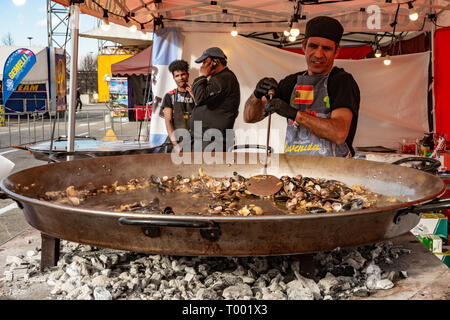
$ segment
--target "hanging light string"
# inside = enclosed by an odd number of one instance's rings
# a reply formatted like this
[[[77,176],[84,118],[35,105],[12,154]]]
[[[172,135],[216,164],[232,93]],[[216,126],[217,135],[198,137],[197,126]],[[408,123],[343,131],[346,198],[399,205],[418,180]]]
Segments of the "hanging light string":
[[[152,14],[152,18],[150,20],[142,22],[137,21],[132,15],[133,14],[128,13],[124,15],[117,14],[106,9],[100,3],[95,0],[92,0],[93,3],[97,5],[101,9],[102,9],[104,13],[103,17],[104,19],[111,15],[120,19],[123,19],[127,24],[131,20],[136,22],[136,26],[144,26],[149,23],[153,21],[155,27],[161,26],[159,27],[163,28],[164,26],[163,21],[180,22],[208,23],[217,24],[230,24],[234,26],[247,24],[256,24],[279,23],[286,23],[290,21],[284,20],[279,20],[277,21],[273,20],[255,21],[233,22],[210,21],[198,20],[171,18],[165,17],[161,15],[157,17]]]
[[[162,15],[156,16],[152,13],[151,19],[141,22],[135,19],[133,13],[129,12],[125,15],[117,14],[106,9],[96,0],[90,0],[95,4],[104,12],[104,19],[112,15],[113,16],[124,20],[127,24],[131,21],[135,22],[136,27],[141,27],[141,30],[145,29],[145,26],[153,21],[154,27],[158,27],[163,28],[163,21],[178,22],[206,23],[209,24],[229,24],[234,26],[232,27],[237,27],[237,25],[256,24],[279,24],[288,23],[291,30],[293,29],[294,24],[300,20],[306,19],[306,17],[300,15],[302,5],[323,5],[329,3],[335,3],[353,1],[351,0],[321,1],[314,1],[309,3],[301,0],[296,1],[294,5],[294,13],[290,20],[275,20],[253,21],[245,21],[241,22],[231,21],[215,21],[195,20],[179,18],[173,18],[165,17]],[[410,10],[412,10],[413,4],[416,0],[411,0],[404,2],[397,2],[397,8],[395,16],[395,23],[397,23],[397,18],[400,5],[407,5]],[[436,19],[431,19],[428,14],[427,18],[430,18],[431,22],[437,27],[444,27],[446,26],[441,26],[436,23]],[[163,2],[161,0],[151,1],[151,3],[158,4]],[[148,4],[144,4],[141,8],[147,8]],[[386,3],[392,3],[392,0],[386,0]],[[425,23],[425,19],[421,28],[423,29]],[[288,35],[284,34],[287,38]],[[294,36],[291,33],[290,36]]]
[[[395,35],[396,28],[397,24],[398,14],[400,8],[400,4],[398,4],[394,19],[394,21],[389,25],[394,28],[393,29],[392,36],[393,34],[389,48],[388,47],[387,52],[391,52],[393,45],[395,45],[397,38]]]
[[[137,29],[137,26],[141,26],[142,31],[142,27],[151,22],[154,21],[155,18],[152,13],[152,18],[149,20],[144,22],[140,22],[135,19],[133,14],[129,12],[125,15],[123,15],[117,14],[108,10],[95,0],[92,0],[93,3],[97,5],[100,9],[102,9],[104,13],[103,18],[108,17],[111,15],[121,19],[125,20],[126,23],[129,23],[130,20],[134,21]]]
[[[397,24],[398,14],[400,7],[400,5],[402,4],[398,3],[395,15],[394,20],[390,25],[393,29],[391,42],[387,50],[386,51],[387,54],[383,62],[386,66],[390,65],[391,63],[390,55],[392,54],[392,50],[393,46],[396,42],[397,38],[395,35],[396,26]]]
[[[411,21],[415,21],[418,20],[419,16],[419,14],[414,8],[413,3],[417,0],[407,0],[409,1],[401,2],[396,2],[397,5],[407,5],[409,12],[409,18]],[[385,2],[388,4],[392,4],[392,0],[386,0]]]
[[[232,24],[230,25],[237,24],[235,25],[240,24],[240,25],[247,24],[251,24],[272,23],[285,23],[289,22],[288,20],[284,20],[274,21],[270,20],[264,21],[245,21],[237,23],[238,22],[218,21],[212,21],[198,20],[194,20],[178,18],[169,18],[161,16],[161,19],[169,21],[180,22],[191,22],[200,23],[221,24]]]

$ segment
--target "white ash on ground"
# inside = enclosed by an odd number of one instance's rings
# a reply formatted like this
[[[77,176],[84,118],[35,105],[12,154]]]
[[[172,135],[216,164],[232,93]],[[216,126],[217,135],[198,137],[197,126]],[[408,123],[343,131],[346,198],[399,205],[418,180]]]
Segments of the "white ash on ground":
[[[6,263],[6,270],[0,280],[0,286],[13,296],[35,283],[48,285],[50,294],[46,299],[77,300],[111,300],[134,299],[169,300],[221,300],[225,299],[248,300],[324,300],[347,299],[353,296],[367,297],[375,290],[391,289],[398,279],[407,277],[406,272],[393,266],[401,254],[410,253],[407,249],[393,245],[389,241],[365,246],[350,248],[340,248],[330,251],[314,254],[315,267],[311,279],[301,275],[302,262],[301,255],[262,257],[194,257],[140,254],[132,252],[98,248],[66,241],[62,241],[60,259],[57,266],[40,271],[40,249],[32,250],[21,256],[8,256]]]

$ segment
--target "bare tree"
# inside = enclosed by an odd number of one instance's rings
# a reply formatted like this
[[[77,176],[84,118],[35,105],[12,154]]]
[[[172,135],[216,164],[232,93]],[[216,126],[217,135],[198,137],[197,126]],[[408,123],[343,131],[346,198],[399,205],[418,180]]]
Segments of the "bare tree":
[[[78,76],[78,85],[80,88],[80,92],[84,94],[89,93],[98,92],[98,88],[97,77],[98,79],[97,70],[97,56],[90,53],[81,59],[79,67]]]
[[[7,46],[11,46],[14,45],[14,40],[12,36],[11,32],[8,32],[2,39],[2,44]]]
[[[96,56],[91,53],[90,53],[83,57],[81,61],[79,70],[82,71],[97,71],[97,56]]]

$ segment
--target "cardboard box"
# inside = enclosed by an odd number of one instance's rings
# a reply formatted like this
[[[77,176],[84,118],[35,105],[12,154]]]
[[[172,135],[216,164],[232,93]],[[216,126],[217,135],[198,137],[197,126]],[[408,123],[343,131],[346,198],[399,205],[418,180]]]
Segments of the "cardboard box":
[[[450,174],[450,151],[442,151],[444,152],[440,152],[438,157],[436,158],[441,162],[441,166],[437,169],[439,173]]]
[[[444,214],[440,213],[426,213],[422,214],[421,218],[417,226],[410,231],[416,236],[420,235],[433,234],[440,236],[443,240],[444,244],[447,244],[448,236],[448,218]]]
[[[442,252],[440,253],[434,253],[436,257],[437,257],[445,264],[450,268],[450,247],[444,247]]]
[[[442,240],[438,235],[432,234],[419,234],[417,237],[428,249],[434,253],[442,253],[442,246],[443,248]]]

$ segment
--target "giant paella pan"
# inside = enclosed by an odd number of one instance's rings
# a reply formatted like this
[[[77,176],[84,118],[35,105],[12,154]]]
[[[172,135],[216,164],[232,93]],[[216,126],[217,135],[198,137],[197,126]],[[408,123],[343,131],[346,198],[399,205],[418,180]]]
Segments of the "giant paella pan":
[[[306,213],[293,213],[278,205],[270,197],[265,199],[252,198],[259,207],[263,208],[264,214],[200,214],[201,200],[192,193],[181,193],[176,195],[158,194],[160,201],[171,201],[170,212],[133,210],[120,209],[122,205],[132,203],[133,193],[108,192],[81,203],[48,201],[43,195],[71,188],[82,189],[89,185],[98,189],[113,185],[124,185],[134,179],[143,178],[152,179],[164,177],[193,177],[201,171],[205,176],[228,178],[238,175],[244,179],[260,173],[261,166],[252,153],[221,153],[215,155],[216,162],[209,164],[199,160],[203,156],[193,153],[185,155],[190,159],[185,163],[177,164],[172,161],[171,154],[145,154],[92,158],[49,164],[28,169],[10,175],[1,181],[2,190],[21,205],[28,223],[43,233],[52,237],[97,246],[139,252],[178,255],[233,256],[293,254],[317,252],[341,247],[362,245],[395,237],[407,232],[417,224],[423,211],[450,207],[450,202],[437,199],[446,189],[440,178],[431,174],[402,166],[365,160],[282,154],[274,154],[267,172],[278,177],[309,177],[331,181],[339,181],[349,186],[357,185],[381,195],[379,203],[369,207],[357,206],[349,210],[334,211],[312,210]],[[139,196],[153,201],[155,195],[141,190]],[[396,201],[384,201],[393,197]]]

